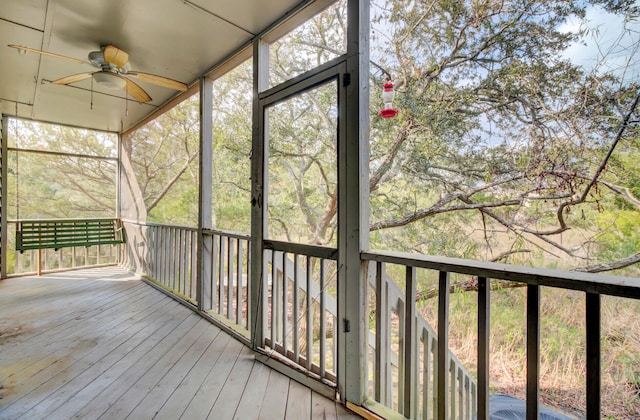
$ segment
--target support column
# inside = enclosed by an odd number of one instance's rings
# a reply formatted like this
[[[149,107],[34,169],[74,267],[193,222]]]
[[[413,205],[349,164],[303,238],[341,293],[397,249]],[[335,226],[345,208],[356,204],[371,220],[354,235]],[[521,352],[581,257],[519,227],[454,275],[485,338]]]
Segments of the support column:
[[[121,204],[122,200],[122,148],[122,132],[120,132],[117,137],[116,154],[117,152],[116,171],[116,193],[115,216],[118,220],[122,218]],[[124,265],[126,260],[126,244],[121,244],[116,246],[117,252],[117,259],[116,261],[118,265]],[[75,267],[75,246],[72,250],[72,267]],[[112,251],[110,250],[110,256]]]
[[[147,214],[143,194],[136,176],[132,159],[133,142],[132,131],[119,134],[119,180],[118,201],[119,217],[126,220],[146,222]],[[147,259],[149,250],[145,247],[140,247],[136,245],[144,243],[145,226],[132,226],[127,231],[126,244],[120,244],[121,252],[120,263],[139,274],[144,274],[144,264]]]
[[[211,276],[212,241],[210,236],[205,237],[202,229],[212,229],[212,180],[213,134],[212,130],[213,104],[213,83],[211,79],[205,77],[200,79],[200,139],[199,168],[199,200],[198,223],[197,269],[196,278],[196,297],[199,311],[210,309],[210,300],[206,298],[211,295],[211,284],[209,280]]]
[[[121,218],[121,207],[122,175],[121,173],[122,169],[122,133],[118,133],[117,144],[117,151],[116,174],[116,192],[115,215],[116,218]]]
[[[347,67],[346,73],[341,78],[341,94],[338,147],[338,304],[340,313],[338,341],[338,387],[342,399],[361,406],[366,396],[366,335],[368,327],[366,317],[367,264],[360,263],[360,251],[369,247],[369,62],[369,0],[348,0]]]
[[[7,274],[6,272],[7,266],[7,249],[8,243],[7,232],[8,196],[7,198],[8,152],[8,117],[3,115],[1,129],[2,136],[1,141],[0,170],[0,279],[5,278]]]
[[[249,311],[248,324],[254,350],[264,344],[264,336],[263,325],[265,313],[263,290],[263,242],[267,227],[267,215],[265,206],[267,190],[266,185],[266,152],[268,148],[268,139],[266,135],[266,118],[259,110],[259,93],[265,90],[268,86],[269,56],[268,45],[259,39],[255,39],[253,46],[253,95],[251,173],[251,262],[250,289],[248,307]]]

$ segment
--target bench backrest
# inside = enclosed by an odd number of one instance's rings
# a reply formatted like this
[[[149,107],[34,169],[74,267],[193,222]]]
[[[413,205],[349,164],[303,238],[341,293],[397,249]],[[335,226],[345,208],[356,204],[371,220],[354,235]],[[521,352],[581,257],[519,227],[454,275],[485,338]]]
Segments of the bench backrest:
[[[16,250],[22,251],[49,248],[58,249],[66,247],[74,247],[125,243],[126,237],[125,232],[120,219],[53,219],[49,220],[25,220],[17,223],[16,240]]]

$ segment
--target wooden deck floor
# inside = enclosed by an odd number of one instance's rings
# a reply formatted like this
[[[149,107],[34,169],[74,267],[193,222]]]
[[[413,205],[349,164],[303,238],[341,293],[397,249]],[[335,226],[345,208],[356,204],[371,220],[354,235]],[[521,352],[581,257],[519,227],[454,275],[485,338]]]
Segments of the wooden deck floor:
[[[251,350],[210,323],[122,269],[102,268],[32,277],[0,280],[0,419],[125,419],[205,419],[357,419],[338,405],[255,360]]]

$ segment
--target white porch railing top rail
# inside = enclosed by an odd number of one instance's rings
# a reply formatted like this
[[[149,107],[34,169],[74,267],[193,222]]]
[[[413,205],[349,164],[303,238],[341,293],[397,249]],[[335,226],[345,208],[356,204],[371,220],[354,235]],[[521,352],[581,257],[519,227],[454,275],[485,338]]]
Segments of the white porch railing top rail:
[[[165,223],[158,222],[140,221],[129,219],[122,218],[122,221],[127,223],[132,224],[143,226],[169,227],[189,231],[198,231],[197,227],[182,225],[169,224]],[[222,236],[238,239],[251,240],[251,235],[245,233],[219,229],[201,229],[205,235],[224,235]]]
[[[122,218],[122,222],[142,226],[146,226],[167,227],[190,231],[197,231],[198,229],[197,227],[182,225],[171,224],[158,222],[140,221],[138,220]]]

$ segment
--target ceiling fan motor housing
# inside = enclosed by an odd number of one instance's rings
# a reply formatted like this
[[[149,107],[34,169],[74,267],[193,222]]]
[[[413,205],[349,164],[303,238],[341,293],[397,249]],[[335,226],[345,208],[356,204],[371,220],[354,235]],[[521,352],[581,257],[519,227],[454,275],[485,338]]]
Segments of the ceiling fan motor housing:
[[[104,59],[104,56],[102,51],[93,51],[88,54],[88,58],[92,65],[93,65],[98,68],[101,68],[106,65],[106,63]]]

